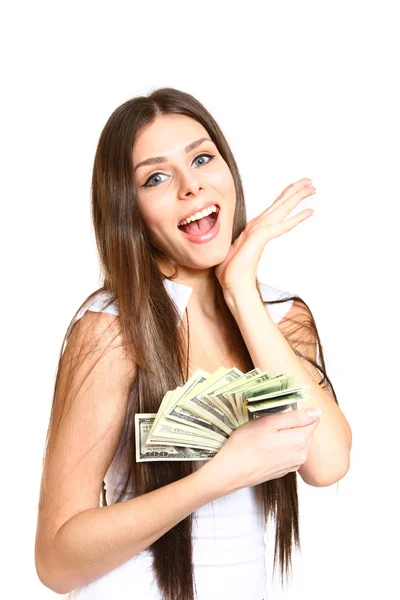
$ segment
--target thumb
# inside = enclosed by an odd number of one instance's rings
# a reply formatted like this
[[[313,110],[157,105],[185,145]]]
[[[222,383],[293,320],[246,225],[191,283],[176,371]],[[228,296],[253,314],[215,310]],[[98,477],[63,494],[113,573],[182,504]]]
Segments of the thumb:
[[[309,408],[299,409],[276,414],[275,415],[267,416],[269,420],[268,423],[274,430],[289,429],[289,428],[302,427],[306,426],[316,421],[321,416],[321,409],[318,407],[311,407]]]

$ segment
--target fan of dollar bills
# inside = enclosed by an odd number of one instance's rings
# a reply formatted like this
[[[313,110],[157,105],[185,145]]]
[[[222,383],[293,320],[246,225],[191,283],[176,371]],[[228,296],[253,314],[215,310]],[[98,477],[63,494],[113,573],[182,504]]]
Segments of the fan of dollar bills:
[[[297,409],[300,401],[309,397],[299,391],[306,386],[292,387],[294,377],[283,374],[270,378],[266,372],[262,372],[257,368],[245,374],[235,368],[221,367],[211,374],[199,369],[183,386],[167,392],[163,398],[157,413],[135,413],[136,457],[137,462],[151,461],[208,460],[214,456],[237,427],[250,420],[273,413],[279,413]]]

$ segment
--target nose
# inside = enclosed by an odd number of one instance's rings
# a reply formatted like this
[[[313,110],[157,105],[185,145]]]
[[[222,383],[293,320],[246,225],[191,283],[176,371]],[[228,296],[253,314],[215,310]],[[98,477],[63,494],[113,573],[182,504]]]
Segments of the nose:
[[[199,194],[200,190],[204,189],[199,174],[195,172],[192,169],[182,174],[179,188],[178,195],[180,199],[186,199],[190,198]]]

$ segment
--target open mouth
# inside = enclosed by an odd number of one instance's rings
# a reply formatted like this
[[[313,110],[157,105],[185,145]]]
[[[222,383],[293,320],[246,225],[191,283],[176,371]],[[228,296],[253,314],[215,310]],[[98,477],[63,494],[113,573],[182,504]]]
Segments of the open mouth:
[[[178,228],[184,233],[188,235],[203,235],[209,232],[215,225],[218,219],[220,211],[220,207],[216,204],[216,211],[200,219],[196,219],[196,220],[184,225],[178,225]]]

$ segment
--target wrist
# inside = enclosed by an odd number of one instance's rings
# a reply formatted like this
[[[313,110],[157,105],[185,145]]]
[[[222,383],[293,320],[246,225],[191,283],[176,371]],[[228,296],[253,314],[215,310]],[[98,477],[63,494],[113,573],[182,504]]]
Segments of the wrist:
[[[217,500],[217,499],[233,492],[235,488],[231,481],[228,480],[227,473],[219,468],[218,452],[215,456],[200,467],[197,472],[200,477],[204,480],[204,484],[207,488],[208,492],[212,498],[212,500]]]
[[[244,285],[239,288],[233,289],[224,289],[223,293],[225,301],[229,308],[235,310],[244,304],[242,303],[250,304],[253,302],[260,302],[260,297],[256,286]]]

